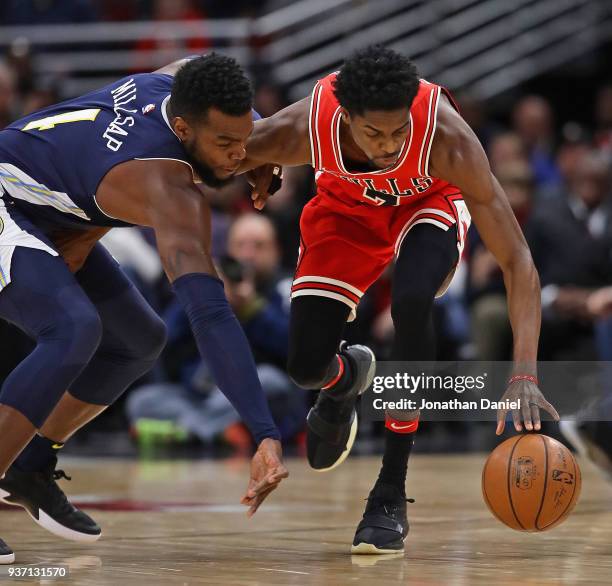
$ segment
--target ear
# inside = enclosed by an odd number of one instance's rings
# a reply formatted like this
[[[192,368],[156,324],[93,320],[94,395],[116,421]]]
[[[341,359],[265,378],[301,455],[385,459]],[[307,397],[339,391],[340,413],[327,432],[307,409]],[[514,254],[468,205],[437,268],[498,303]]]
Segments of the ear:
[[[346,124],[350,123],[350,119],[351,119],[349,112],[345,108],[341,108],[341,110],[340,111],[343,122],[348,123]]]
[[[181,117],[179,116],[172,119],[171,123],[174,131],[182,142],[185,142],[189,137],[192,131],[190,125]]]

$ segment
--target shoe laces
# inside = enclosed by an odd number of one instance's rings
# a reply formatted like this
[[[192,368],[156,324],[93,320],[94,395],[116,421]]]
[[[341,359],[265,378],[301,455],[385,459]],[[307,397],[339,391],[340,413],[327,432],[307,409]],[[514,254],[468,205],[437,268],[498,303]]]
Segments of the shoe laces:
[[[366,509],[367,512],[377,511],[375,510],[383,509],[386,515],[391,516],[400,509],[400,502],[405,502],[411,504],[415,502],[415,498],[404,498],[398,501],[392,502],[385,498],[378,495],[372,495],[363,500],[368,502]]]
[[[65,480],[71,481],[71,477],[66,474],[64,470],[60,469],[58,470],[53,470],[53,471],[52,475],[54,480],[67,479]]]
[[[50,490],[52,500],[63,510],[67,512],[73,508],[66,495],[57,483],[57,480],[64,479],[71,480],[71,477],[66,474],[64,470],[60,469],[56,470],[54,462],[53,466],[49,466],[48,472],[43,475],[44,479]]]

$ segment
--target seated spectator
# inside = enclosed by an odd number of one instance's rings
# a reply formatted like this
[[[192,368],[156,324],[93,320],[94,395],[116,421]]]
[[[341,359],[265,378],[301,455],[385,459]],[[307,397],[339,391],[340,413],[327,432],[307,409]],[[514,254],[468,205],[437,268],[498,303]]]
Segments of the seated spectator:
[[[561,177],[555,159],[554,119],[552,109],[549,102],[540,96],[531,95],[523,98],[516,104],[513,113],[513,126],[515,131],[520,137],[527,151],[528,158],[534,178],[535,184],[540,192],[547,192],[556,193],[561,183]]]
[[[593,326],[597,316],[593,314],[594,304],[589,302],[595,292],[609,285],[612,280],[612,202],[610,196],[610,162],[601,152],[591,151],[582,157],[573,176],[567,197],[541,206],[535,211],[529,241],[542,284],[543,317],[541,343],[541,359],[596,360],[596,352],[593,335]]]
[[[229,230],[227,250],[233,255],[222,257],[219,263],[219,273],[223,279],[227,297],[248,338],[256,360],[259,378],[270,401],[271,410],[284,439],[289,439],[302,429],[306,412],[306,400],[289,379],[285,371],[288,345],[290,281],[279,273],[280,255],[272,222],[265,215],[250,213],[238,217]],[[171,303],[164,316],[168,329],[169,339],[164,358],[171,380],[165,383],[149,385],[133,390],[127,400],[127,412],[132,425],[138,430],[141,419],[170,420],[207,444],[220,436],[239,448],[250,448],[250,438],[245,429],[237,425],[240,421],[238,414],[214,383],[207,365],[200,360],[182,308],[176,303]]]
[[[60,24],[65,23],[72,24],[95,21],[98,15],[95,4],[92,0],[50,0],[42,2],[38,0],[4,0],[0,5],[0,21],[4,25]]]
[[[477,233],[474,229],[469,236],[469,245],[470,251],[468,277],[468,298],[470,305],[472,339],[475,347],[476,359],[496,361],[512,360],[512,334],[508,314],[506,295],[502,272],[491,252],[487,250]],[[498,167],[497,177],[507,196],[512,209],[524,231],[528,231],[528,221],[532,206],[534,186],[531,171],[526,162],[515,161]]]
[[[595,143],[598,148],[608,151],[612,151],[612,85],[608,84],[599,89],[596,97],[595,110]]]
[[[16,86],[16,78],[14,70],[5,62],[0,60],[0,130],[11,123],[18,114],[18,108]]]
[[[155,23],[159,23],[160,30],[168,21],[184,21],[187,28],[186,20],[191,23],[188,29],[192,33],[189,38],[170,38],[166,35],[157,34],[155,25],[151,36],[147,38],[142,38],[135,44],[136,54],[133,65],[134,71],[146,71],[160,67],[175,59],[183,58],[186,54],[201,53],[211,45],[210,41],[207,37],[204,21],[205,17],[204,13],[197,8],[191,0],[154,0],[152,7],[151,20]]]
[[[513,163],[528,163],[527,152],[519,135],[513,132],[504,132],[496,135],[491,141],[488,151],[488,156],[491,167],[494,173],[497,173],[498,169],[502,166]]]

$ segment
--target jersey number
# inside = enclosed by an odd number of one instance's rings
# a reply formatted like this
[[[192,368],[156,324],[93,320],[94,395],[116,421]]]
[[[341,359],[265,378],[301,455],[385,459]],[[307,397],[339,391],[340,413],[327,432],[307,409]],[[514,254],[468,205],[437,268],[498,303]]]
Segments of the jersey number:
[[[83,121],[94,121],[101,110],[102,109],[86,109],[67,112],[55,115],[32,121],[22,128],[22,131],[35,130],[46,130],[54,128],[56,124],[60,124]]]

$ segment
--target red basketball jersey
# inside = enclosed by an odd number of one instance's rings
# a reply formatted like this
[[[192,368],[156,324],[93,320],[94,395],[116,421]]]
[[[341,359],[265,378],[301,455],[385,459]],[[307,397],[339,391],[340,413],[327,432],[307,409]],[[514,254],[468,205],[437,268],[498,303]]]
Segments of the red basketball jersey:
[[[421,79],[418,92],[410,108],[410,130],[396,163],[389,168],[364,172],[349,172],[344,165],[340,144],[341,108],[333,92],[333,83],[337,74],[332,73],[316,83],[312,94],[309,129],[312,161],[316,174],[318,187],[335,195],[348,195],[353,199],[373,205],[398,205],[414,202],[414,198],[424,194],[430,194],[450,189],[458,193],[458,188],[429,175],[429,163],[431,148],[435,133],[440,96],[443,91],[456,108],[452,98],[446,89]]]

